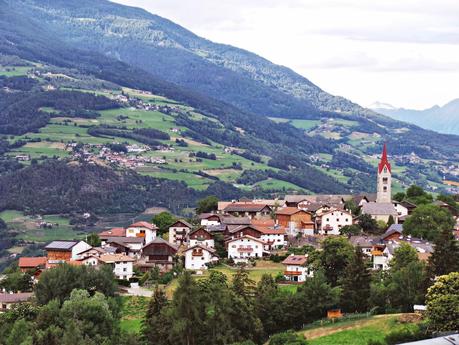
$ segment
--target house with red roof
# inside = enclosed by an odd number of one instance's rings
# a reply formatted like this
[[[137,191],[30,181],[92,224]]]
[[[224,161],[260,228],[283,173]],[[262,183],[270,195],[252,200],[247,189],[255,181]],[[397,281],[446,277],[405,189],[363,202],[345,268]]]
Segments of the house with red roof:
[[[294,282],[299,283],[303,282],[309,277],[313,277],[313,272],[311,268],[308,263],[308,255],[296,255],[292,254],[286,258],[282,263],[285,267],[284,272],[285,279],[290,282]]]
[[[266,244],[262,239],[258,238],[248,235],[243,235],[227,240],[226,245],[228,253],[228,258],[233,259],[235,263],[247,263],[249,259],[263,258],[264,248]]]
[[[21,257],[19,260],[18,266],[21,272],[33,272],[33,275],[35,279],[39,279],[38,278],[42,272],[46,267],[47,259],[47,257]]]
[[[145,244],[147,244],[154,240],[156,238],[158,229],[156,225],[145,221],[140,221],[130,225],[126,230],[126,237],[140,237],[145,239]]]

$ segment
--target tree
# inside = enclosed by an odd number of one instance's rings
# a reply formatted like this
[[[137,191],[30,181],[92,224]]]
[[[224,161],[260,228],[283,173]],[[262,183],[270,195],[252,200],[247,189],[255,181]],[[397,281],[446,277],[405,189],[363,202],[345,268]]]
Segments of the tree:
[[[342,235],[346,235],[350,236],[354,235],[358,235],[361,233],[362,229],[359,225],[355,224],[351,224],[353,225],[347,225],[341,228],[340,230],[340,234]]]
[[[101,241],[98,234],[96,233],[92,233],[88,235],[86,239],[86,242],[93,247],[98,247],[101,245]]]
[[[197,204],[196,212],[197,214],[206,213],[216,210],[217,210],[218,204],[218,198],[215,196],[208,196],[198,201]]]
[[[24,273],[19,271],[15,271],[6,275],[6,277],[0,282],[0,286],[8,291],[15,292],[22,291],[20,292],[32,291],[32,277],[28,272]]]
[[[427,314],[429,326],[434,331],[457,331],[459,327],[459,272],[453,272],[446,275],[440,276],[433,286],[429,288],[426,296]]]
[[[451,208],[454,215],[457,216],[459,215],[459,204],[453,196],[451,195],[449,195],[441,194],[437,196],[437,200],[442,201],[448,204]]]
[[[359,215],[361,210],[359,206],[356,204],[354,200],[350,199],[350,200],[345,201],[344,205],[345,209],[351,212],[353,214],[351,215],[357,216]]]
[[[391,302],[393,307],[399,307],[404,312],[412,312],[414,304],[423,304],[425,292],[425,266],[418,258],[416,250],[408,244],[404,243],[394,251],[394,257],[390,263],[389,288],[392,300]]]
[[[406,194],[402,192],[400,192],[396,193],[393,197],[393,200],[400,202],[401,202],[406,198]]]
[[[450,273],[459,271],[459,245],[454,236],[452,231],[450,230],[443,229],[434,241],[434,251],[430,257],[429,256],[428,267],[429,274],[432,278],[438,276],[445,275]]]
[[[413,185],[408,188],[406,192],[407,200],[417,205],[430,204],[433,200],[433,199],[432,195],[425,192],[421,187],[414,185]]]
[[[110,339],[115,327],[115,319],[107,299],[102,293],[97,292],[91,297],[88,291],[76,289],[71,292],[70,298],[63,303],[60,313],[61,321],[63,325],[69,324],[74,321],[78,326],[79,330],[87,337],[95,339]]]
[[[192,277],[190,271],[185,271],[183,275],[179,279],[179,284],[176,291],[174,292],[172,316],[174,321],[170,330],[170,338],[172,343],[182,345],[198,345],[198,337],[201,331],[202,321],[200,313],[199,289]]]
[[[39,304],[43,305],[54,299],[58,299],[61,303],[68,298],[74,289],[83,289],[88,291],[93,294],[98,291],[102,293],[106,296],[114,296],[117,288],[113,272],[111,266],[104,266],[97,270],[92,267],[84,266],[74,266],[63,264],[50,270],[46,270],[41,274],[39,282],[35,286],[35,295]]]
[[[374,233],[379,231],[378,225],[375,219],[372,218],[371,215],[365,214],[363,214],[358,217],[360,227],[362,228],[364,232],[370,233]]]
[[[269,345],[307,345],[307,343],[305,339],[294,332],[292,331],[286,331],[288,332],[279,333],[274,335],[270,338]]]
[[[343,277],[340,281],[340,286],[342,290],[341,298],[341,302],[340,304],[346,312],[365,312],[368,308],[368,302],[370,295],[370,287],[371,277],[364,259],[364,255],[360,247],[356,246],[354,253],[344,271]]]
[[[306,280],[304,284],[299,287],[296,297],[296,305],[300,306],[301,314],[298,316],[303,324],[308,323],[321,318],[325,316],[327,310],[337,305],[339,301],[340,288],[336,287],[334,288],[328,283],[324,273],[320,270],[314,272],[314,276],[311,278]]]
[[[233,291],[239,296],[245,298],[249,298],[247,297],[253,296],[255,288],[255,282],[249,276],[248,271],[241,267],[234,276],[232,286]]]
[[[387,228],[391,226],[393,224],[395,224],[395,221],[393,216],[391,214],[388,219],[387,225],[386,223]]]
[[[0,231],[6,230],[7,229],[7,225],[5,221],[4,220],[0,218]]]
[[[168,212],[161,212],[153,217],[152,222],[158,227],[161,234],[166,232],[168,231],[168,227],[172,224],[177,220],[177,218]]]
[[[168,305],[168,300],[163,290],[156,286],[153,296],[150,301],[148,307],[145,319],[142,326],[142,331],[143,337],[149,344],[164,345],[168,344],[168,332],[170,325],[167,316],[166,309]]]
[[[408,234],[413,236],[422,238],[428,240],[432,240],[436,238],[441,231],[446,230],[450,231],[454,228],[455,222],[451,214],[446,210],[434,205],[421,205],[415,209],[410,217],[408,217],[403,226],[404,234]]]
[[[332,286],[336,286],[338,282],[338,278],[342,276],[345,269],[349,261],[353,254],[353,248],[347,239],[339,237],[327,237],[322,244],[322,251],[319,255],[320,264],[324,271],[325,276],[327,280]]]

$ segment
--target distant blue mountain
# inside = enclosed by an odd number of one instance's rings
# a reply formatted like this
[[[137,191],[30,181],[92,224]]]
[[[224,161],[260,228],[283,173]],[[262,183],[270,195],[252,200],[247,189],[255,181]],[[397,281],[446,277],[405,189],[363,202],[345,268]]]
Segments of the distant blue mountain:
[[[379,103],[372,105],[370,108],[377,112],[391,117],[394,119],[414,124],[423,128],[436,131],[442,133],[459,135],[459,98],[458,98],[441,107],[437,105],[424,110],[414,110],[401,108],[397,108]]]

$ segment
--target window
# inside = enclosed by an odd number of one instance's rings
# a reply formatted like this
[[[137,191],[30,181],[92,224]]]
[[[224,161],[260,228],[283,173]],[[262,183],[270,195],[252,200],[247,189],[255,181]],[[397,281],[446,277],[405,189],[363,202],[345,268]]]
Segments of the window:
[[[123,268],[123,272],[127,272],[127,268]]]
[[[387,186],[384,186],[383,189],[384,192],[387,192]]]
[[[337,218],[337,222],[341,221],[339,220],[341,219]]]
[[[386,184],[388,183],[388,178],[386,177],[383,178],[383,183]]]
[[[326,218],[326,221],[329,222],[329,218]]]
[[[387,167],[384,167],[384,173],[387,173]]]

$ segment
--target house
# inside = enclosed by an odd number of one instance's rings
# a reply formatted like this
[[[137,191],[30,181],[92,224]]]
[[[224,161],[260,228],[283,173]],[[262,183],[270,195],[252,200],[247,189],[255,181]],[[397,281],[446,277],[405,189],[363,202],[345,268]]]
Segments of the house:
[[[316,228],[319,234],[326,235],[340,235],[340,229],[345,226],[352,225],[353,223],[353,219],[352,214],[344,210],[333,209],[316,217]]]
[[[99,257],[104,254],[106,254],[106,252],[105,248],[97,247],[92,247],[80,253],[79,253],[78,257],[79,255],[80,260],[86,257],[92,256]]]
[[[344,204],[345,199],[350,199],[353,195],[325,195],[318,194],[314,195],[286,195],[285,200],[286,206],[289,207],[304,208],[311,204]]]
[[[277,210],[275,216],[276,214],[276,221],[277,225],[287,229],[288,234],[295,236],[299,233],[301,233],[304,235],[313,235],[314,231],[314,223],[312,219],[312,213],[295,207],[285,207]]]
[[[32,298],[33,297],[33,293],[24,292],[22,293],[0,293],[0,312],[5,312],[13,307],[14,305],[26,302]]]
[[[271,207],[265,204],[243,203],[232,203],[227,206],[223,210],[225,214],[228,214],[235,217],[247,217],[251,219],[256,218],[270,217],[272,211]]]
[[[108,238],[106,242],[106,246],[103,247],[105,251],[108,247],[112,247],[116,248],[115,253],[122,254],[120,253],[133,257],[139,257],[141,252],[142,247],[145,245],[145,237],[114,237],[112,238]]]
[[[70,261],[74,261],[79,259],[79,254],[92,247],[84,241],[65,241],[59,240],[57,241],[53,241],[43,248],[47,251],[47,267],[52,267],[57,264],[64,263],[70,263]]]
[[[198,245],[205,246],[209,248],[214,248],[215,246],[215,242],[213,237],[211,233],[205,229],[203,228],[199,228],[199,229],[192,231],[189,235],[189,246],[192,247]]]
[[[187,244],[188,240],[188,236],[192,229],[192,225],[187,222],[183,220],[178,220],[169,227],[169,242],[175,245],[179,246],[183,244]]]
[[[129,226],[126,230],[126,237],[137,237],[144,238],[146,244],[151,242],[152,241],[156,238],[157,232],[158,229],[156,225],[143,221],[139,221]]]
[[[266,243],[259,238],[253,237],[249,235],[243,235],[243,236],[232,238],[234,239],[229,239],[226,243],[228,254],[228,258],[233,259],[235,263],[247,263],[249,259],[254,259],[263,257],[264,247]]]
[[[122,228],[114,228],[107,230],[100,233],[99,232],[99,237],[101,240],[102,245],[105,245],[107,240],[107,239],[117,237],[126,237],[126,229]]]
[[[252,225],[241,225],[225,233],[225,235],[227,239],[231,239],[248,235],[249,236],[256,238],[260,238],[262,234],[262,232],[256,227]]]
[[[387,270],[397,248],[403,243],[407,243],[417,251],[418,257],[421,261],[427,261],[433,251],[433,247],[431,243],[427,241],[421,239],[413,238],[410,236],[400,236],[398,240],[390,240],[385,243],[385,247],[379,245],[373,253],[373,269],[378,269]]]
[[[378,202],[373,203],[365,203],[362,207],[362,214],[367,214],[377,221],[382,221],[386,223],[388,222],[391,215],[396,224],[398,221],[398,215],[393,203],[389,202],[382,203]]]
[[[290,254],[282,263],[285,267],[284,272],[284,276],[287,281],[292,282],[296,282],[300,283],[305,281],[308,277],[312,277],[313,273],[312,269],[308,265],[308,255],[298,255]]]
[[[47,258],[48,257],[20,257],[19,260],[18,266],[21,272],[33,272],[34,278],[38,278],[42,271],[46,268]]]
[[[128,280],[134,275],[133,268],[133,262],[136,261],[132,258],[123,254],[105,254],[97,258],[103,263],[112,266],[113,272],[117,279]]]
[[[159,267],[162,272],[166,272],[171,270],[174,265],[174,258],[178,250],[178,247],[159,237],[156,237],[153,241],[145,245],[142,249],[142,253],[141,260],[138,261],[137,264],[142,271],[147,271],[153,267]]]
[[[251,223],[251,219],[247,217],[234,217],[231,216],[227,217],[223,217],[222,222],[222,224],[225,230],[223,231],[226,233],[232,232],[235,228],[237,228],[242,225],[250,225]]]
[[[194,270],[200,270],[208,268],[208,264],[218,261],[218,256],[216,255],[216,251],[212,248],[202,245],[198,244],[190,247],[185,250],[185,269]]]
[[[397,240],[403,235],[403,224],[392,224],[386,231],[382,236],[382,241],[386,241]]]
[[[220,215],[212,213],[204,213],[199,215],[200,222],[201,226],[217,226],[221,224],[221,219]]]
[[[289,243],[286,239],[287,235],[286,229],[277,225],[272,226],[258,226],[256,227],[261,233],[260,239],[265,243],[264,249],[268,251],[278,249],[285,247]]]
[[[405,217],[412,214],[413,211],[416,207],[417,206],[407,201],[397,202],[399,201],[392,201],[393,204],[399,217]]]
[[[370,257],[372,257],[372,252],[374,248],[375,244],[379,243],[380,242],[378,237],[376,236],[367,236],[357,235],[355,236],[351,236],[349,239],[350,243],[355,247],[359,246],[364,254]]]
[[[77,260],[78,261],[83,265],[97,267],[101,265],[100,256],[88,255],[89,256],[85,256]]]

